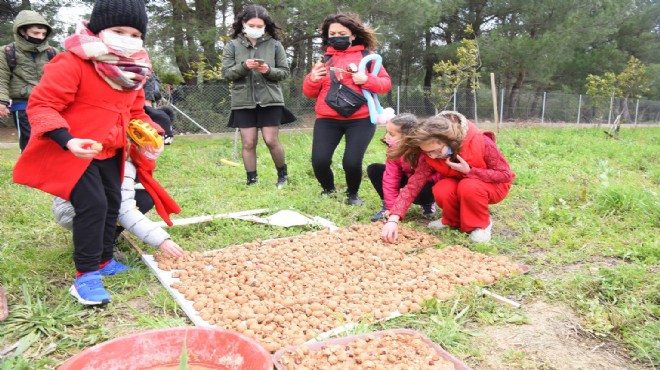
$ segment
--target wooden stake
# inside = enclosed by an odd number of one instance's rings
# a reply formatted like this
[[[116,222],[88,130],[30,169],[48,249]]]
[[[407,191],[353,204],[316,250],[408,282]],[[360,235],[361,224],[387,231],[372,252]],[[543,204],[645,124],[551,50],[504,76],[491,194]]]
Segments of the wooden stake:
[[[491,81],[491,86],[493,103],[493,107],[496,126],[496,132],[499,133],[499,118],[497,100],[497,92],[494,73],[490,73]]]
[[[487,290],[482,288],[483,289],[478,289],[478,293],[482,295],[490,297],[499,302],[502,303],[509,305],[515,308],[520,308],[521,304],[519,303],[502,296],[498,295]]]
[[[128,236],[128,232],[123,231],[121,235],[139,254],[141,256],[145,254],[139,246]]]

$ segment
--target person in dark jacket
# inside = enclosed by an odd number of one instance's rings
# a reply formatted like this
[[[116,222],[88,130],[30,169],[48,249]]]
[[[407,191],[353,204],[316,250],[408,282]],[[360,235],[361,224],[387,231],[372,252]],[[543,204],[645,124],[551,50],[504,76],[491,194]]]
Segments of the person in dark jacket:
[[[171,145],[173,141],[172,124],[175,118],[175,114],[172,108],[168,106],[162,106],[157,109],[155,106],[162,98],[160,85],[160,81],[156,74],[152,73],[145,83],[144,87],[145,99],[145,111],[156,123],[162,127],[165,132],[164,137],[164,145]]]
[[[232,27],[231,40],[225,46],[223,51],[222,72],[224,77],[232,82],[231,101],[232,112],[227,126],[240,129],[242,146],[242,157],[247,176],[247,185],[257,184],[257,167],[256,148],[259,128],[277,170],[278,179],[276,185],[279,189],[289,181],[284,151],[278,137],[280,125],[295,121],[295,117],[285,106],[280,82],[288,77],[290,72],[285,50],[281,42],[280,28],[271,17],[265,8],[257,5],[248,5],[237,15]]]
[[[47,40],[52,32],[50,25],[42,16],[31,10],[22,10],[15,18],[13,27],[14,37],[14,42],[2,47],[3,54],[0,58],[0,118],[5,117],[11,113],[18,131],[19,145],[21,152],[25,149],[30,138],[31,128],[26,112],[27,102],[33,88],[38,84],[43,72],[44,65],[49,62],[57,51],[49,45]]]
[[[377,94],[382,94],[391,90],[391,80],[384,67],[380,69],[377,75],[357,72],[340,72],[331,71],[330,66],[345,71],[349,71],[351,66],[358,66],[366,52],[375,49],[378,44],[373,30],[364,26],[357,15],[349,14],[333,14],[326,17],[321,26],[322,46],[325,51],[324,62],[317,62],[303,82],[303,93],[310,98],[316,98],[316,119],[313,133],[312,156],[312,164],[315,176],[323,189],[323,195],[335,192],[334,174],[331,168],[333,155],[342,138],[346,137],[342,166],[345,172],[349,205],[359,205],[364,204],[358,195],[362,179],[364,155],[375,132],[375,125],[371,123],[368,107],[366,103],[346,118],[327,104],[326,99],[333,83],[332,73],[344,85],[361,95],[363,88]]]

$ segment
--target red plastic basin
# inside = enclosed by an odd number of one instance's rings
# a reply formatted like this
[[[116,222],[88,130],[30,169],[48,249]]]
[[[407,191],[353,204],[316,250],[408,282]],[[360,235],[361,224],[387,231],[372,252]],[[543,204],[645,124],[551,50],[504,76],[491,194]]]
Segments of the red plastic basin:
[[[164,329],[151,330],[118,338],[99,344],[80,353],[66,361],[58,370],[76,370],[93,369],[116,370],[178,369],[185,339],[187,350],[189,369],[256,370],[273,370],[273,363],[270,353],[252,338],[237,332],[221,329],[197,327],[180,327]]]

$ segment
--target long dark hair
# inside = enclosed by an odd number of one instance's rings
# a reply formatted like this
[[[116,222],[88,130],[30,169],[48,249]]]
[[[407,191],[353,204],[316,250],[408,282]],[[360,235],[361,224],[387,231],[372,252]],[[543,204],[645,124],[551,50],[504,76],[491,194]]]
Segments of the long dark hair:
[[[338,23],[351,30],[352,34],[356,37],[352,44],[353,45],[364,45],[364,48],[368,50],[375,50],[378,46],[378,42],[376,38],[374,30],[365,26],[364,25],[357,14],[351,13],[336,13],[327,16],[322,23],[321,28],[322,43],[321,45],[323,50],[327,50],[329,28],[331,24]]]
[[[396,159],[401,157],[415,169],[421,152],[420,145],[430,142],[436,142],[449,146],[452,151],[451,158],[456,161],[467,130],[463,128],[460,116],[451,112],[444,112],[422,121],[419,125],[413,127],[395,149],[387,153],[388,159]]]
[[[243,24],[249,20],[255,18],[259,18],[263,20],[265,24],[265,32],[271,35],[274,40],[282,40],[281,28],[272,18],[266,9],[259,5],[249,5],[244,8],[236,15],[236,19],[232,26],[232,31],[231,38],[233,39],[243,33]]]

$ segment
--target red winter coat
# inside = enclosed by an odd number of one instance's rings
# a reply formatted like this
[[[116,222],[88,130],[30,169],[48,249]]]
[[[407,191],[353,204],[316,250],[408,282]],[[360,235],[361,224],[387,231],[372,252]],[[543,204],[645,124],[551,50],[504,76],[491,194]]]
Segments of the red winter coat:
[[[28,103],[27,113],[30,118],[31,130],[31,138],[25,150],[18,159],[13,172],[14,181],[69,200],[71,191],[91,162],[91,160],[78,158],[43,134],[61,128],[66,128],[76,138],[92,139],[103,144],[103,149],[94,159],[107,159],[113,157],[118,150],[126,150],[126,128],[130,119],[138,119],[150,123],[162,133],[162,129],[149,118],[144,111],[144,93],[142,89],[138,91],[120,91],[114,89],[98,75],[92,63],[81,59],[68,51],[57,55],[44,69],[44,74],[39,83],[33,90]]]
[[[375,76],[367,72],[368,79],[364,85],[355,85],[350,74],[330,71],[330,65],[346,70],[349,64],[353,63],[358,66],[362,58],[363,45],[350,46],[347,50],[341,51],[328,46],[326,54],[332,57],[325,63],[328,74],[317,82],[313,82],[310,77],[312,72],[306,76],[303,85],[303,93],[309,98],[316,98],[315,110],[317,118],[328,118],[340,120],[351,120],[369,117],[369,111],[366,103],[350,117],[344,117],[328,106],[325,101],[326,96],[331,84],[331,80],[330,73],[334,73],[338,80],[342,77],[340,81],[362,95],[362,88],[376,94],[383,94],[388,92],[391,88],[391,79],[384,67],[380,68],[379,73]]]

